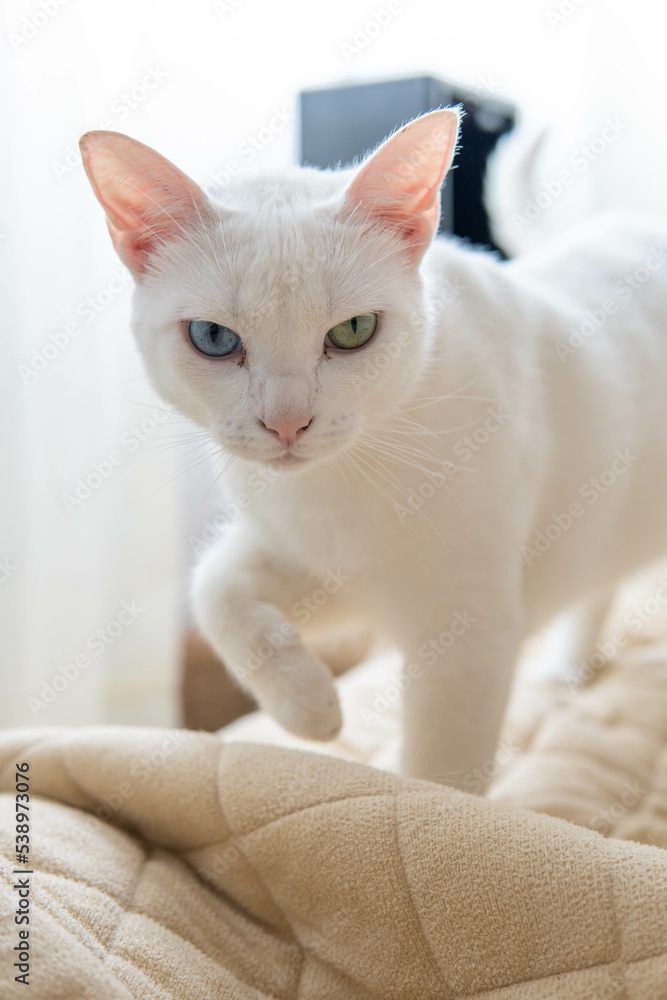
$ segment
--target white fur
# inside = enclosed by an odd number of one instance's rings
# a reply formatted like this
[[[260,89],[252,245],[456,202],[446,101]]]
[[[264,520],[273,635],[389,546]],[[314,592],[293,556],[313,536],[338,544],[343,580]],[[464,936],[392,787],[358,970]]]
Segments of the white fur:
[[[667,423],[664,400],[667,377],[667,266],[661,264],[626,302],[613,284],[667,249],[667,236],[643,222],[619,217],[600,218],[542,253],[507,263],[450,239],[436,238],[418,261],[394,228],[341,208],[358,171],[295,169],[229,186],[209,212],[200,210],[185,232],[158,247],[135,292],[134,328],[153,382],[162,395],[207,430],[231,456],[224,484],[232,498],[248,497],[242,515],[200,561],[193,581],[193,602],[199,627],[228,667],[280,723],[297,734],[327,740],[341,725],[332,676],[307,646],[316,634],[371,627],[381,643],[400,648],[405,659],[404,772],[464,786],[470,773],[492,759],[518,652],[525,637],[570,604],[598,593],[667,550]],[[246,345],[246,362],[200,357],[181,333],[180,319],[210,319],[235,329]],[[382,314],[378,332],[364,349],[328,356],[321,350],[326,332],[339,321],[370,310]],[[305,406],[315,417],[292,450],[304,463],[284,465],[282,445],[260,423],[267,410],[289,413]],[[618,305],[594,335],[562,360],[557,349],[594,309],[613,299]],[[549,544],[541,554],[533,544],[539,531]],[[607,485],[602,492],[588,482],[603,473]],[[573,503],[583,508],[579,516],[566,513]]]

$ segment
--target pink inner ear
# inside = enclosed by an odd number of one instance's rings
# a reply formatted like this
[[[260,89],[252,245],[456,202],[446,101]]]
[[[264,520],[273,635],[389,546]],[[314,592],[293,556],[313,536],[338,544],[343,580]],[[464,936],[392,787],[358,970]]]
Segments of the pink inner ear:
[[[455,108],[428,113],[404,127],[387,140],[368,160],[352,183],[346,195],[345,210],[348,215],[350,211],[398,231],[408,246],[413,257],[419,260],[437,230],[440,212],[440,188],[455,153],[459,123],[459,113]]]
[[[96,131],[83,135],[80,144],[85,169],[97,198],[104,207],[112,240],[117,253],[138,279],[145,272],[150,257],[162,242],[178,238],[197,215],[207,210],[208,203],[201,189],[169,161],[145,145],[119,133]]]

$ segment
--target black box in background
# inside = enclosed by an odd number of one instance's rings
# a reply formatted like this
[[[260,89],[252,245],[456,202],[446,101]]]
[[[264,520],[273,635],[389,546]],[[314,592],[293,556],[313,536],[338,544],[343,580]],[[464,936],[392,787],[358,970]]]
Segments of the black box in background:
[[[451,171],[442,192],[442,207],[439,231],[451,233],[498,250],[491,237],[488,217],[483,200],[483,185],[488,158],[501,135],[511,130],[515,121],[515,110],[511,105],[432,77],[414,78],[301,92],[300,96],[301,164],[321,167],[331,167],[348,164],[374,148],[394,130],[420,114],[442,107],[462,104],[466,113],[463,118],[459,151],[455,159],[456,169]]]

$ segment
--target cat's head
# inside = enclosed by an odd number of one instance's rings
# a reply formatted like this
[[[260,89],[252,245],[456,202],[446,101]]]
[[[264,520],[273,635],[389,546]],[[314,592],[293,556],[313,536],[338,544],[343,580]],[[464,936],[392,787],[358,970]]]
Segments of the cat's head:
[[[443,109],[421,116],[395,133],[357,168],[324,171],[299,167],[238,181],[214,200],[161,155],[125,135],[102,131],[88,132],[81,140],[82,159],[96,196],[104,207],[114,247],[135,278],[133,327],[153,385],[164,398],[204,428],[225,451],[277,468],[298,468],[353,446],[411,392],[424,368],[427,329],[419,264],[439,225],[441,185],[455,153],[459,122],[458,109]]]

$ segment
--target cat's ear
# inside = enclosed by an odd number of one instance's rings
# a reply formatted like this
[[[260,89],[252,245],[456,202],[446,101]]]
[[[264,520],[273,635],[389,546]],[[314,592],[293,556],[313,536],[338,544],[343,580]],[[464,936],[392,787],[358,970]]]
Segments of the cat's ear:
[[[85,134],[79,142],[85,170],[96,196],[105,210],[109,229],[116,252],[138,280],[145,273],[150,256],[161,244],[182,236],[189,222],[209,209],[209,203],[199,187],[164,157],[145,145],[125,135],[110,131],[92,131]]]
[[[405,240],[407,252],[417,264],[437,231],[440,215],[440,188],[456,151],[461,113],[459,107],[430,112],[404,126],[388,139],[363,164],[345,195],[344,214],[392,228]]]

